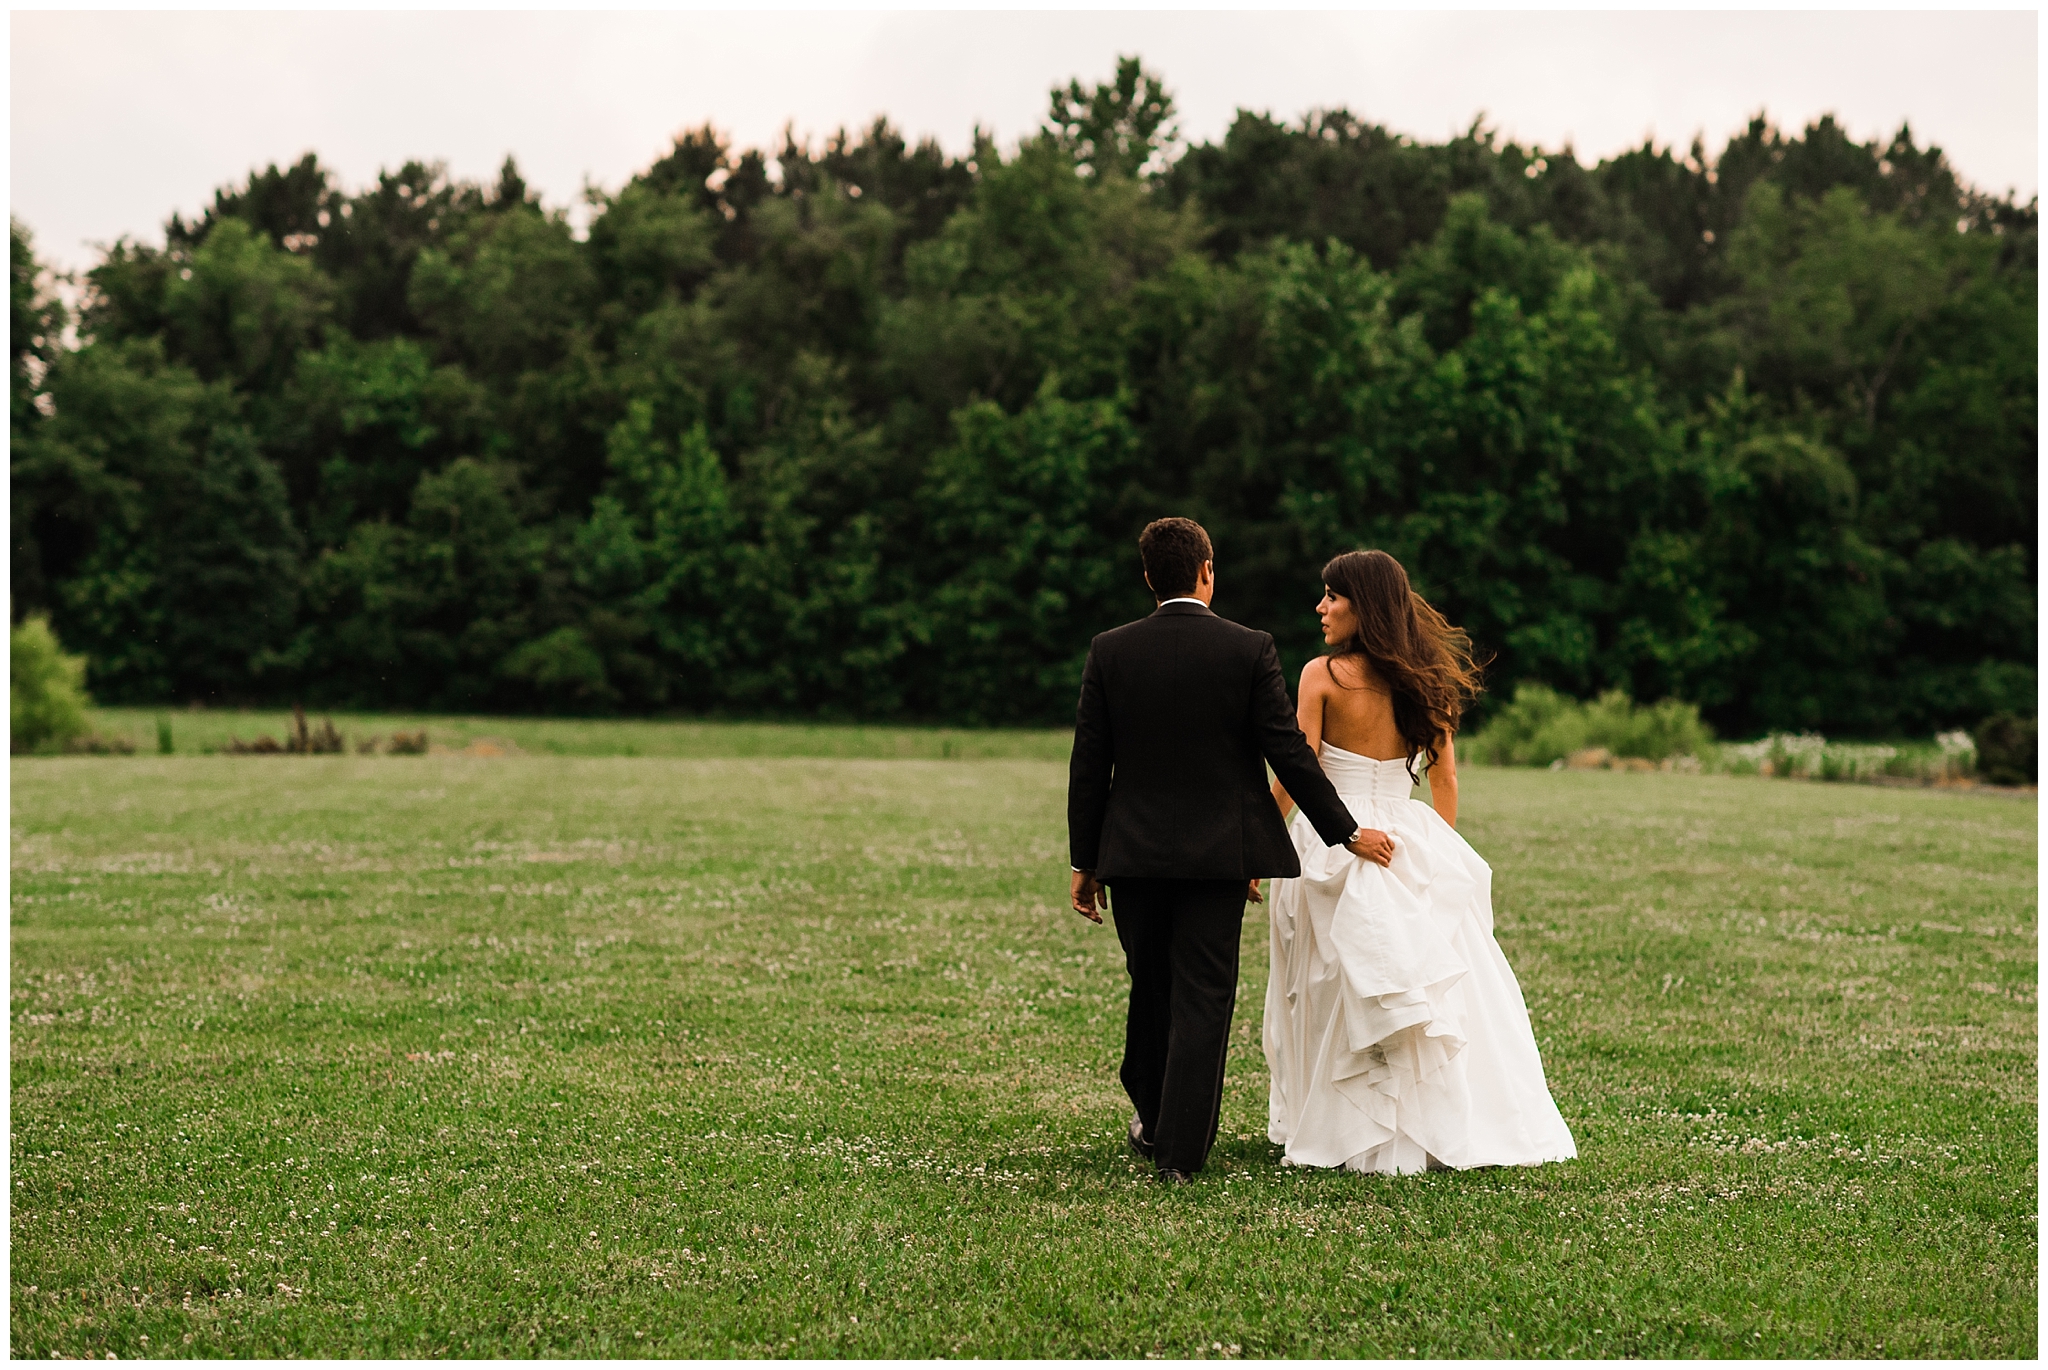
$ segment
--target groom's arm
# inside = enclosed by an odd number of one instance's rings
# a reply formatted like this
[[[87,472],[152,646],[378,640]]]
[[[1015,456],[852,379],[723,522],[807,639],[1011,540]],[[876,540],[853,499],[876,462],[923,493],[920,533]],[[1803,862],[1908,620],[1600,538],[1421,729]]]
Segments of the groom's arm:
[[[1107,705],[1096,652],[1092,644],[1083,675],[1071,758],[1068,804],[1070,863],[1075,870],[1091,872],[1096,868],[1102,827],[1110,790],[1113,762]]]
[[[1272,637],[1266,634],[1262,657],[1257,665],[1252,696],[1252,720],[1260,749],[1282,786],[1307,817],[1321,839],[1329,846],[1344,845],[1359,825],[1324,774],[1297,721],[1295,710],[1288,696]]]

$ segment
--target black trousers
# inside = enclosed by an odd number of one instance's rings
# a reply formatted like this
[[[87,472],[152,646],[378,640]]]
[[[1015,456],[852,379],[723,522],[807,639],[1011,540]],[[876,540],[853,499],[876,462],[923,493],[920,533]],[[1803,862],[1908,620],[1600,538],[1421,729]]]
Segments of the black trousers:
[[[1112,882],[1112,914],[1131,980],[1125,1051],[1120,1076],[1154,1149],[1156,1166],[1192,1173],[1201,1169],[1217,1134],[1226,1055],[1238,981],[1240,931],[1246,899],[1247,881],[1123,878]]]

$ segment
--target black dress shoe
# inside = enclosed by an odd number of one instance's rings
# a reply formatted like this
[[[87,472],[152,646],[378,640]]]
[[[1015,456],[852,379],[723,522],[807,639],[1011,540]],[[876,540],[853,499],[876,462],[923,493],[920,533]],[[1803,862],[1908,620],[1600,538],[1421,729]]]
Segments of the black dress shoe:
[[[1127,1138],[1130,1147],[1135,1154],[1141,1158],[1149,1160],[1154,1156],[1154,1144],[1145,1139],[1140,1118],[1134,1115],[1128,1127]]]
[[[1171,1168],[1160,1168],[1157,1173],[1157,1178],[1162,1184],[1173,1185],[1185,1185],[1191,1183],[1192,1176],[1187,1172]]]

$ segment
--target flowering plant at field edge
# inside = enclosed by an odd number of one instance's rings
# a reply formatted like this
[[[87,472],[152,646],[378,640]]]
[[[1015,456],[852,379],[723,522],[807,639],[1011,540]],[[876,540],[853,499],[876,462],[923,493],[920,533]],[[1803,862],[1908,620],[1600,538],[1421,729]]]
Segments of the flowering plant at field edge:
[[[1931,747],[1921,744],[1896,745],[1830,742],[1821,734],[1776,732],[1754,742],[1721,746],[1718,769],[1730,773],[1845,781],[1865,781],[1883,778],[1919,780],[1924,783],[1954,783],[1972,774],[1975,764],[1975,746],[1966,732],[1955,731],[1936,735]]]

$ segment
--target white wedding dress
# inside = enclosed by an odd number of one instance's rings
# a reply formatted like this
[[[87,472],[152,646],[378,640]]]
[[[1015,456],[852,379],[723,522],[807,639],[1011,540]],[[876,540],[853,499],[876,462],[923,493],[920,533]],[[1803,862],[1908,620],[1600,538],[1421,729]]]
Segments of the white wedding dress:
[[[1285,1163],[1389,1173],[1496,1165],[1530,1165],[1576,1157],[1575,1143],[1548,1090],[1522,992],[1493,935],[1490,867],[1431,806],[1413,799],[1405,762],[1378,761],[1323,743],[1322,768],[1361,826],[1389,832],[1396,845],[1391,867],[1380,867],[1338,847],[1326,847],[1298,810],[1290,826],[1303,874],[1270,885],[1271,966],[1262,1036],[1271,1076],[1269,1137],[1286,1148]]]

